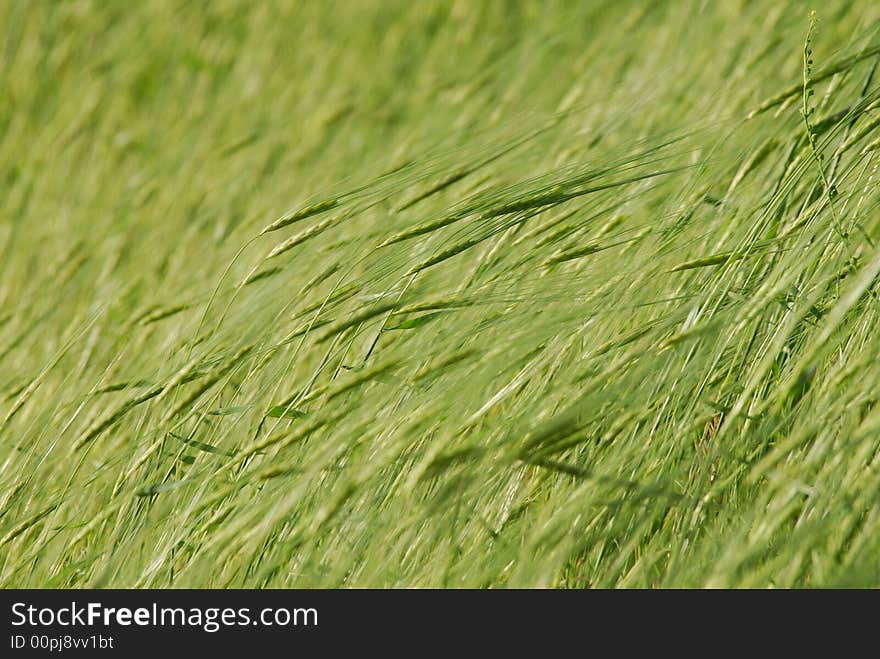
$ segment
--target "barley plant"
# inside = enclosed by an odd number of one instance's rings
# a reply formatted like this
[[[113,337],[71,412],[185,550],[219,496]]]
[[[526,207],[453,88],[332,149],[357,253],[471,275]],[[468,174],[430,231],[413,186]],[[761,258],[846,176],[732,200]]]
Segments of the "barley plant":
[[[359,0],[318,2],[3,0],[0,17],[0,587],[789,587],[880,586],[880,3],[869,0],[807,4],[796,0],[531,2]]]

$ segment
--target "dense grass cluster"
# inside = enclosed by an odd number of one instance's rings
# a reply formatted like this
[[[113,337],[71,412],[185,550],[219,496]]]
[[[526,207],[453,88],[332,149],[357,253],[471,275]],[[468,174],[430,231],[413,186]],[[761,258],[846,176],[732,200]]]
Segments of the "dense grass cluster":
[[[871,1],[825,3],[816,20],[803,2],[314,2],[10,1],[0,8],[0,586],[266,587],[285,586],[880,586],[880,70],[880,5]]]

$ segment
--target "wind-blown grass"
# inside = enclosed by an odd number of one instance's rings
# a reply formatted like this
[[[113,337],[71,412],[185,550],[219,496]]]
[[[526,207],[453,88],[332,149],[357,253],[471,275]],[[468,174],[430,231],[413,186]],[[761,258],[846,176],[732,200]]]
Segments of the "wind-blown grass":
[[[871,2],[831,3],[813,26],[802,2],[548,3],[184,3],[0,3],[0,367],[0,585],[8,587],[551,586],[880,586],[880,187],[876,184],[880,141],[880,7]]]

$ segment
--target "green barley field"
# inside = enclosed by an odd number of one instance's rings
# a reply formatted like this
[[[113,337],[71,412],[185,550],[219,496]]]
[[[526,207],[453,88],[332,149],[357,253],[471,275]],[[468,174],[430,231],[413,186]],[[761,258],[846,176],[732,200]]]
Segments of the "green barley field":
[[[880,4],[870,0],[809,3],[791,0],[560,2],[445,1],[233,2],[0,0],[0,587],[880,587]]]

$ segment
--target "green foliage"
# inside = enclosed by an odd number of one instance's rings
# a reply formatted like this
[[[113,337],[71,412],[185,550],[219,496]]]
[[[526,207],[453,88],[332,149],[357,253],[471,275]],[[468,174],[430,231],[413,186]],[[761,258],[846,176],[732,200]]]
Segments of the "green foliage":
[[[878,171],[880,4],[836,1],[821,7],[821,33],[801,2],[267,2],[27,2],[0,2],[0,583],[9,587],[548,586],[880,586],[880,231]]]

